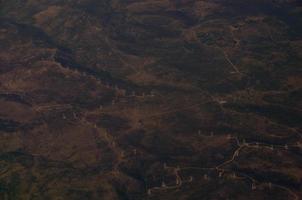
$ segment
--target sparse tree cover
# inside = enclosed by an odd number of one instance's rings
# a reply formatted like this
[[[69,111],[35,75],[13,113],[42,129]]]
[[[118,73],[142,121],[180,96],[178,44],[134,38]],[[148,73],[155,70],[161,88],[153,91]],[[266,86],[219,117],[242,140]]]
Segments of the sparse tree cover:
[[[0,200],[213,200],[218,199],[247,200],[277,199],[282,200],[302,200],[302,70],[302,3],[297,0],[0,0]]]

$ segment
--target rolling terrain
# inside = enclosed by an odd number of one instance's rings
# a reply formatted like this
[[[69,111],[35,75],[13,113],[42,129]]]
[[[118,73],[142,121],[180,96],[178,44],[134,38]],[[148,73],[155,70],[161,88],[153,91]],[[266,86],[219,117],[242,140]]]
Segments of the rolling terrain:
[[[191,200],[209,199],[294,200],[302,199],[302,38],[302,3],[296,0],[78,0],[0,0],[0,199],[7,200]]]

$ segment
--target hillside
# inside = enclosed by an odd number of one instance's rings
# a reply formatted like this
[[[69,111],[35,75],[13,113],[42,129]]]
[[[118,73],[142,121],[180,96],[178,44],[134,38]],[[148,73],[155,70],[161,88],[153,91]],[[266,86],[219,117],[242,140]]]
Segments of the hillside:
[[[258,199],[294,200],[302,199],[302,41],[302,3],[296,0],[89,0],[0,0],[0,200],[145,200]]]

